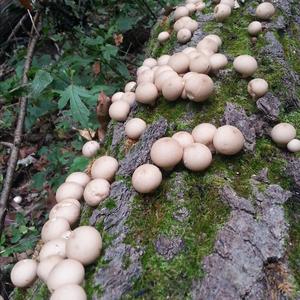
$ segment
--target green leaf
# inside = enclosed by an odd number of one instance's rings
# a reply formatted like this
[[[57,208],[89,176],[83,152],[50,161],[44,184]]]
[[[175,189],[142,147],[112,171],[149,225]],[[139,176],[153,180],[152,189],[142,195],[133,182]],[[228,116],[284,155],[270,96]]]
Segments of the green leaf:
[[[33,98],[37,98],[53,80],[53,78],[50,73],[47,72],[43,70],[39,70],[36,74],[31,86],[32,92],[32,96]]]
[[[124,32],[129,30],[132,29],[134,24],[136,24],[136,18],[132,18],[124,16],[120,16],[116,21],[116,25],[120,31]]]
[[[74,159],[69,171],[70,173],[78,171],[84,171],[86,168],[89,162],[89,159],[83,156],[79,156]]]
[[[118,52],[118,48],[110,44],[106,44],[105,47],[102,48],[102,54],[104,59],[108,61],[110,61],[111,57],[115,57],[116,56]]]

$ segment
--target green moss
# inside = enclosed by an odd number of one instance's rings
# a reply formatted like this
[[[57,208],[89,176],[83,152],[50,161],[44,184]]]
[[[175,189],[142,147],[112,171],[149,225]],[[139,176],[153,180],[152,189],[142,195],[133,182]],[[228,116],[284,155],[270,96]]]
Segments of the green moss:
[[[21,300],[28,299],[41,300],[48,299],[50,294],[46,285],[39,280],[38,280],[33,287],[26,289],[22,289],[18,288],[14,290],[14,293],[11,298],[15,300]]]
[[[106,200],[104,206],[105,204],[105,207],[111,210],[112,209],[116,207],[116,203],[114,199],[110,198]]]

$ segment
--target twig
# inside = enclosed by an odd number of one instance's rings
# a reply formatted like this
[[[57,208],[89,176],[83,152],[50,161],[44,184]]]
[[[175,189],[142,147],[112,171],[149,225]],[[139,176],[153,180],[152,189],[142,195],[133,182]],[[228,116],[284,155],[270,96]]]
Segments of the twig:
[[[27,96],[22,96],[19,102],[20,108],[17,123],[14,134],[14,140],[9,159],[7,169],[5,180],[3,185],[3,189],[1,193],[0,202],[0,236],[1,236],[4,223],[5,216],[7,211],[8,201],[10,193],[13,177],[17,162],[18,158],[19,150],[22,140],[22,136],[24,123],[26,112],[27,100]],[[38,40],[39,36],[38,34],[34,34],[28,45],[27,54],[24,66],[23,75],[21,84],[23,85],[28,83],[28,79],[27,74],[30,68],[32,61],[33,53]],[[42,27],[41,16],[37,12],[37,32],[40,32]]]
[[[5,146],[9,148],[13,148],[13,144],[12,143],[0,141],[0,145],[1,145]]]

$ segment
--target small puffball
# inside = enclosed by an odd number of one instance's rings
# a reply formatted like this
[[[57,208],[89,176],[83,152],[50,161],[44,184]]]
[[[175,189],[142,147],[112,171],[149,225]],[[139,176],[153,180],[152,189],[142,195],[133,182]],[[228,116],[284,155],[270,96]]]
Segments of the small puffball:
[[[67,241],[66,249],[67,257],[74,259],[86,266],[94,262],[100,255],[102,247],[102,239],[100,234],[94,227],[88,226],[80,226],[73,231],[70,237]]]
[[[223,54],[219,53],[216,53],[209,57],[210,67],[211,65],[211,70],[215,72],[220,70],[221,69],[225,68],[228,63],[228,61],[227,57]]]
[[[181,18],[185,16],[188,16],[189,15],[189,11],[188,8],[187,8],[184,6],[180,6],[176,8],[174,12],[174,20],[176,21]]]
[[[89,182],[85,188],[83,196],[86,203],[90,206],[96,206],[100,204],[101,202],[107,198],[110,192],[110,185],[108,181],[104,179],[100,178],[96,178]]]
[[[135,103],[135,93],[133,92],[125,92],[122,96],[120,100],[123,101],[127,102],[130,106],[131,108]]]
[[[177,41],[182,44],[184,44],[191,40],[192,35],[191,31],[189,29],[185,28],[181,29],[180,29],[177,34]]]
[[[210,63],[209,58],[203,55],[199,55],[194,58],[190,60],[190,63],[189,68],[191,72],[206,74],[210,71]]]
[[[206,8],[206,4],[203,2],[200,2],[196,3],[196,9],[197,11],[201,11],[204,10],[205,6]]]
[[[166,42],[170,37],[170,34],[166,31],[162,31],[164,32],[160,32],[158,36],[158,41],[162,44]]]
[[[90,181],[90,178],[86,173],[82,172],[73,172],[66,178],[65,182],[74,182],[84,187],[85,187],[88,182]]]
[[[148,58],[144,60],[143,65],[144,66],[148,66],[146,67],[152,68],[156,66],[157,64],[157,63],[156,59],[152,58]]]
[[[210,149],[205,145],[198,143],[193,143],[185,148],[184,150],[183,157],[183,162],[186,168],[192,171],[200,171],[204,170],[209,167],[212,161],[212,155]]]
[[[84,268],[81,263],[76,260],[70,259],[66,259],[55,265],[55,266],[50,273],[48,277],[47,283],[48,289],[52,292],[57,289],[65,285],[70,284],[76,284],[80,285],[83,282],[85,273]]]
[[[220,3],[221,4],[227,5],[230,6],[231,9],[233,9],[235,5],[235,0],[221,0]]]
[[[57,255],[53,255],[48,257],[39,263],[37,269],[37,274],[40,279],[45,283],[46,283],[49,275],[53,268],[64,259],[62,257]]]
[[[190,53],[195,52],[197,53],[197,49],[194,47],[188,47],[186,48],[181,52],[187,55]]]
[[[190,60],[190,65],[191,63],[191,61],[194,59],[199,57],[200,56],[209,57],[203,54],[198,52],[199,51],[193,51],[195,52],[191,52],[187,54]]]
[[[36,279],[37,275],[37,267],[38,265],[36,261],[31,259],[24,259],[16,263],[12,269],[10,276],[12,282],[14,286],[21,288],[27,287],[33,284]]]
[[[185,54],[181,52],[177,53],[176,53],[171,56],[168,62],[168,64],[173,70],[179,74],[185,73],[188,71],[190,62],[189,57]]]
[[[167,65],[170,57],[170,55],[163,55],[159,57],[157,61],[158,66],[160,66]]]
[[[204,39],[210,39],[215,41],[219,48],[220,46],[221,48],[222,42],[222,41],[220,37],[218,35],[214,34],[210,34],[206,36],[205,35]]]
[[[76,183],[72,182],[66,182],[62,184],[61,184],[57,190],[56,193],[56,201],[59,202],[63,201],[63,200],[71,198],[79,200],[81,199],[83,192],[83,187],[80,185]]]
[[[128,82],[125,86],[124,91],[127,92],[133,92],[135,91],[136,83],[137,82],[132,81],[130,82]]]
[[[118,161],[114,158],[110,156],[102,156],[94,161],[94,162],[91,169],[91,175],[93,179],[98,178],[102,178],[107,180],[108,181],[112,181],[118,169]]]
[[[262,24],[258,21],[254,21],[250,23],[248,27],[248,33],[252,36],[258,36],[259,33],[262,32]]]
[[[154,74],[155,80],[157,79],[159,75],[166,71],[171,71],[177,74],[178,73],[174,72],[172,68],[168,65],[161,65],[163,66],[159,66],[156,70]]]
[[[268,89],[268,83],[263,79],[259,78],[255,78],[248,83],[248,88],[247,86],[248,92],[254,99],[255,99],[259,98],[263,96],[267,93]]]
[[[116,121],[122,122],[126,120],[130,110],[130,106],[127,102],[123,101],[118,101],[113,103],[112,103],[109,108],[109,115],[111,118],[112,119]]]
[[[143,72],[152,69],[150,67],[146,66],[142,66],[138,68],[137,71],[137,76],[138,76],[143,73]]]
[[[177,32],[181,29],[186,28],[193,32],[198,29],[198,22],[187,16],[181,18],[175,22],[173,27],[176,32]]]
[[[182,78],[178,76],[177,77],[173,77],[165,81],[165,82],[162,86],[162,94],[166,100],[170,101],[174,101],[178,99],[181,95],[184,88],[184,82]]]
[[[197,9],[196,5],[193,3],[188,3],[184,6],[188,9],[189,13],[189,15],[193,14]]]
[[[54,218],[47,221],[42,228],[41,235],[42,240],[45,242],[46,242],[59,238],[63,232],[70,230],[70,226],[68,221],[66,219],[59,217],[58,218]]]
[[[281,146],[285,146],[292,140],[296,137],[296,130],[293,125],[292,125],[288,123],[280,123],[273,127],[273,128],[271,131],[271,137],[274,142],[278,145]]]
[[[84,290],[81,286],[74,284],[68,284],[63,286],[62,286],[54,291],[55,292],[51,295],[50,300],[75,300],[87,300],[87,298],[86,294]]]
[[[257,6],[255,14],[259,19],[264,20],[268,20],[272,18],[272,17],[275,13],[275,8],[272,3],[267,2],[263,2]]]
[[[128,138],[135,140],[139,139],[140,137],[146,129],[147,125],[145,121],[139,118],[133,118],[126,123],[125,128],[125,134],[126,134]]]
[[[137,81],[138,85],[142,83],[150,82],[153,83],[154,81],[154,74],[153,70],[147,70],[145,71],[138,76]]]
[[[174,139],[180,144],[182,148],[185,148],[190,145],[194,143],[194,141],[193,136],[188,132],[184,131],[180,131],[176,133],[171,137]]]
[[[193,129],[192,134],[193,138],[196,143],[200,143],[205,145],[209,145],[212,144],[213,140],[213,138],[217,130],[217,129],[213,124],[207,123],[202,123],[198,125]]]
[[[234,59],[233,65],[234,69],[244,77],[248,77],[254,74],[256,71],[258,67],[258,66],[257,62],[255,58],[249,55],[240,55]]]
[[[162,179],[162,174],[158,167],[155,166],[151,164],[146,164],[139,166],[134,172],[132,178],[132,184],[135,190],[140,193],[150,193],[157,189],[161,183]]]
[[[161,91],[162,89],[163,84],[168,80],[172,78],[177,78],[178,76],[178,75],[175,71],[171,70],[172,71],[169,70],[165,71],[161,72],[163,73],[158,74],[157,78],[155,80],[155,85],[158,91]]]
[[[15,196],[13,199],[14,202],[18,204],[20,204],[22,201],[22,197],[20,196]]]
[[[292,139],[287,145],[288,150],[291,152],[299,152],[300,150],[300,140],[298,139]]]
[[[100,148],[100,146],[98,142],[94,141],[89,141],[85,143],[82,148],[82,152],[83,156],[90,158],[96,155],[96,154]]]
[[[214,12],[214,19],[215,17],[216,21],[221,22],[228,18],[231,14],[231,10],[230,6],[229,6],[225,4],[219,4],[215,7]]]
[[[243,135],[239,129],[233,126],[229,125],[225,125],[218,128],[213,138],[213,144],[217,152],[226,155],[233,155],[241,151],[244,145],[245,140]]]
[[[124,93],[122,92],[118,92],[112,95],[114,96],[111,97],[111,101],[114,102],[119,101],[120,100]]]
[[[205,49],[209,49],[211,52],[216,53],[218,50],[218,44],[215,40],[208,37],[207,37],[203,39],[197,44],[197,50],[200,51],[204,50]]]
[[[153,83],[149,82],[145,82],[147,83],[143,83],[137,86],[136,91],[136,101],[140,103],[147,104],[154,104],[158,96],[158,91],[156,87]]]
[[[66,256],[66,239],[65,239],[60,236],[59,238],[49,241],[43,245],[39,254],[39,260],[42,261],[52,256],[58,256],[62,258],[65,258]]]

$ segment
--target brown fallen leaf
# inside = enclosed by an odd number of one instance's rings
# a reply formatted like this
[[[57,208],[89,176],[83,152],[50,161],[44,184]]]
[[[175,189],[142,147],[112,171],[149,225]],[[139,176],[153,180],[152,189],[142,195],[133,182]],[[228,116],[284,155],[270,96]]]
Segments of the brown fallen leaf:
[[[116,46],[118,46],[122,44],[123,42],[123,35],[121,34],[114,34],[114,41]]]
[[[96,133],[94,130],[90,129],[76,129],[83,138],[90,141],[91,140],[95,137]]]
[[[22,5],[23,6],[27,9],[29,10],[33,10],[32,9],[31,1],[29,0],[19,0],[19,1]]]
[[[99,61],[97,61],[93,64],[92,68],[93,74],[96,76],[100,74],[101,70],[101,66]]]
[[[98,130],[98,138],[100,142],[103,141],[106,131],[107,125],[109,121],[109,113],[108,113],[111,102],[109,97],[103,92],[100,92],[98,97],[98,101],[96,109],[96,113],[98,120],[100,124],[100,128]]]

